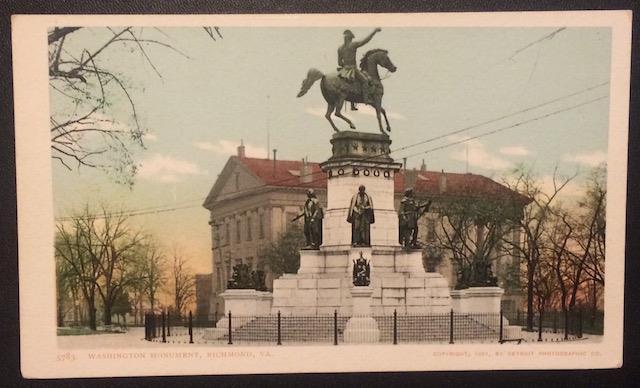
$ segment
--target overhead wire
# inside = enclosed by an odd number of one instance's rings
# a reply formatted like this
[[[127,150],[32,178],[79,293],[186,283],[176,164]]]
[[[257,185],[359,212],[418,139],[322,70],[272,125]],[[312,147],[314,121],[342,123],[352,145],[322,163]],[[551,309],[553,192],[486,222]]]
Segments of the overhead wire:
[[[556,102],[590,91],[610,83],[607,81],[566,95],[561,96],[533,106],[488,120],[445,133],[414,143],[391,150],[388,154],[381,153],[361,160],[367,162],[374,162],[374,167],[376,166],[375,162],[382,156],[387,155],[425,144],[496,122],[549,105]],[[452,142],[420,152],[404,156],[405,158],[409,158],[442,149],[519,126],[536,121],[598,101],[608,97],[608,94],[589,101],[540,116],[503,127],[471,137]],[[193,205],[178,207],[174,206],[164,209],[165,205],[159,205],[157,206],[126,211],[95,215],[96,218],[103,218],[107,216],[117,215],[136,216],[141,215],[156,214],[198,207],[202,205]],[[251,192],[261,188],[280,185],[280,184],[300,179],[300,176],[293,176],[273,181],[234,192],[234,196],[247,192]],[[305,183],[307,185],[326,179],[324,175],[324,171],[317,171],[310,174],[311,176],[323,174],[318,178]],[[56,221],[67,221],[73,219],[73,215],[64,217],[56,217]],[[179,202],[184,203],[203,199],[196,198]]]

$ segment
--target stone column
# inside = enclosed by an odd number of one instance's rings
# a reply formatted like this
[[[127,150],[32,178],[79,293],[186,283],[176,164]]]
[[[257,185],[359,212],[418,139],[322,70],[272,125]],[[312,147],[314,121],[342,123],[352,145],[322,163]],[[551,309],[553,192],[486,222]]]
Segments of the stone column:
[[[352,310],[352,316],[347,323],[344,334],[344,339],[346,343],[375,343],[379,341],[380,333],[376,321],[371,315],[371,307],[373,288],[366,286],[356,286],[351,289],[351,293],[353,305]]]
[[[374,207],[375,223],[371,225],[370,234],[371,245],[386,246],[398,246],[398,221],[394,203],[394,175],[402,165],[394,162],[388,154],[391,141],[387,135],[349,131],[344,131],[336,134],[331,138],[333,156],[321,164],[321,168],[328,175],[327,190],[327,205],[323,227],[323,247],[349,247],[351,243],[351,225],[346,220],[351,199],[358,191],[359,185],[365,185],[367,194],[371,197]]]

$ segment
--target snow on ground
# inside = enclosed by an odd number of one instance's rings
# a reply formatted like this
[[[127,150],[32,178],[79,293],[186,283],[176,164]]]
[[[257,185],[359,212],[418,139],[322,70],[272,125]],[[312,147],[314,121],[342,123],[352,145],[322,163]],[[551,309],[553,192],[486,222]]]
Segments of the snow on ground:
[[[125,348],[129,347],[136,348],[164,348],[174,346],[184,346],[188,340],[188,337],[182,336],[173,338],[167,337],[168,343],[144,341],[144,328],[138,327],[130,328],[127,333],[117,334],[84,335],[64,336],[58,336],[58,346],[62,349],[94,349]],[[585,334],[582,339],[577,339],[569,341],[561,341],[564,335],[560,333],[543,333],[543,342],[537,342],[538,335],[537,332],[527,332],[523,331],[522,336],[528,345],[533,344],[544,344],[555,343],[560,346],[563,344],[573,344],[577,342],[586,342],[590,343],[602,341],[602,336],[597,335]],[[209,347],[228,346],[224,341],[213,343],[198,343],[201,339],[194,335],[195,344],[190,344],[189,346]],[[321,343],[289,344],[284,342],[284,346],[299,345],[322,345]],[[261,343],[260,346],[269,346],[269,344]],[[248,345],[245,343],[238,343],[239,346]],[[325,345],[332,345],[332,342]]]

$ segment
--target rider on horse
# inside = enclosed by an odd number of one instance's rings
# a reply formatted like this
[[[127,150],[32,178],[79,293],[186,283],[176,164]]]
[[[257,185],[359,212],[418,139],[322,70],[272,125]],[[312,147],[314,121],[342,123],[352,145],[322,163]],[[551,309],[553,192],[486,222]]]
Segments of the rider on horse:
[[[338,50],[338,76],[350,82],[357,81],[362,85],[363,100],[368,101],[369,78],[362,72],[358,69],[356,61],[356,55],[357,49],[370,41],[376,33],[381,31],[380,27],[376,29],[361,41],[354,41],[355,35],[349,30],[345,30],[343,34],[344,36],[344,43]],[[351,102],[351,110],[357,110],[354,102]]]

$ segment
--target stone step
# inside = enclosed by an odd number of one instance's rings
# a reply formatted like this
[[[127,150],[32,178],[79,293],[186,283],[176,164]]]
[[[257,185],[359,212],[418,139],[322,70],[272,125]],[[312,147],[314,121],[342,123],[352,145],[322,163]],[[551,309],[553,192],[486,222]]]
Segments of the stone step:
[[[402,342],[447,341],[450,333],[449,322],[449,316],[440,315],[436,316],[398,316],[397,323],[397,330],[398,340]],[[286,316],[281,318],[281,338],[286,341],[313,342],[332,340],[334,333],[333,316],[316,316],[296,317]],[[274,342],[277,338],[277,316],[261,316],[253,319],[233,331],[233,339],[237,340],[260,341],[260,340]],[[454,337],[459,339],[490,338],[498,335],[495,328],[480,322],[469,316],[456,316],[454,320]],[[393,337],[393,317],[388,315],[383,317],[374,317],[379,325],[381,342],[390,342]],[[340,341],[349,317],[338,317],[338,332]],[[228,339],[228,334],[223,337]]]

